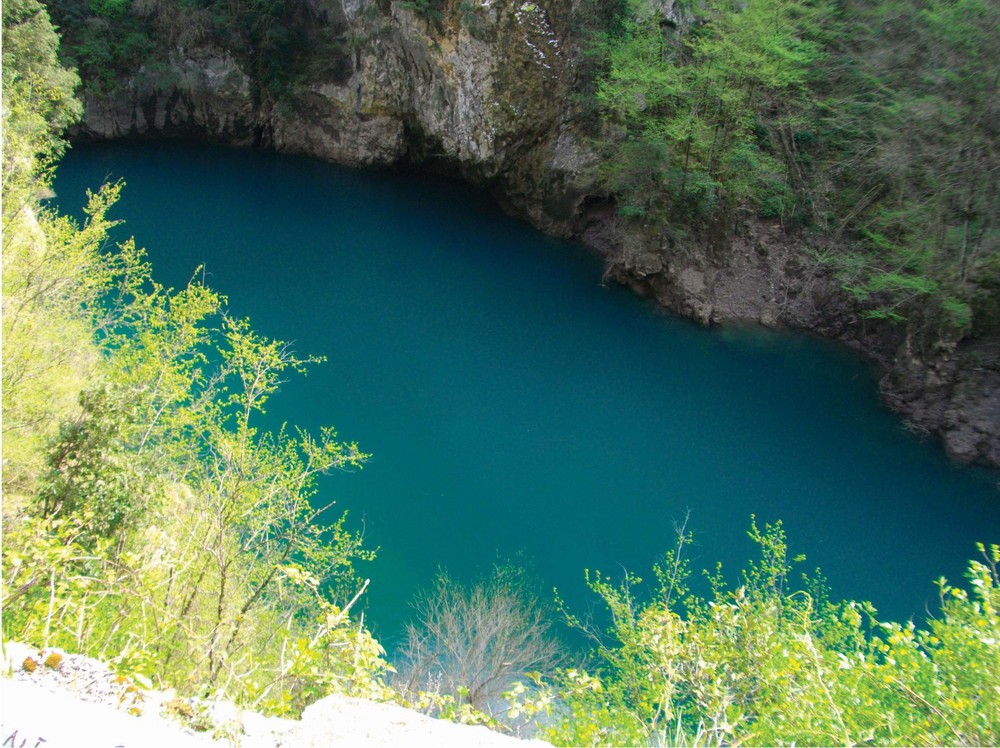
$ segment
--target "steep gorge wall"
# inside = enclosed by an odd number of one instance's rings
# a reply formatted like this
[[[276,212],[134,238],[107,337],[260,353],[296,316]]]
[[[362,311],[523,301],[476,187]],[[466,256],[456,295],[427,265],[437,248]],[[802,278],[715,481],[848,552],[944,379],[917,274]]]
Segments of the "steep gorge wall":
[[[812,331],[842,340],[876,361],[883,372],[881,386],[887,401],[917,429],[940,434],[949,453],[958,460],[1000,465],[1000,354],[954,341],[913,341],[900,328],[863,322],[827,268],[815,260],[804,238],[790,239],[779,227],[751,219],[724,236],[672,237],[619,217],[610,201],[601,198],[592,180],[596,154],[589,147],[578,107],[579,48],[575,38],[573,0],[467,0],[447,4],[441,12],[419,12],[415,3],[368,0],[320,0],[309,3],[311,23],[323,25],[336,40],[339,58],[278,99],[251,76],[238,54],[203,34],[175,34],[164,64],[139,67],[113,94],[85,95],[86,114],[78,136],[101,138],[194,135],[239,145],[267,147],[358,167],[412,163],[455,175],[492,191],[507,209],[552,234],[578,237],[605,257],[610,277],[656,299],[662,306],[706,324],[743,320]],[[666,0],[662,13],[673,14],[673,3]]]
[[[346,40],[343,63],[332,74],[314,76],[279,101],[260,88],[231,51],[207,41],[170,48],[166,65],[140,67],[112,95],[85,95],[86,114],[79,135],[102,138],[192,134],[241,145],[257,145],[358,167],[416,162],[490,188],[513,210],[546,231],[568,236],[576,210],[588,191],[585,170],[593,158],[573,124],[574,53],[564,48],[572,37],[569,0],[512,3],[508,0],[473,0],[448,8],[441,18],[432,21],[404,2],[383,6],[373,0],[326,0],[315,15]]]

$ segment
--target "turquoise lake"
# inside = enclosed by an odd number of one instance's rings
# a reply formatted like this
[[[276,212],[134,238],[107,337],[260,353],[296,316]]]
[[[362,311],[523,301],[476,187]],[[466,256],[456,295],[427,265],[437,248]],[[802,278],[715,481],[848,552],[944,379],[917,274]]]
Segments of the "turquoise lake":
[[[298,353],[325,355],[329,361],[287,384],[271,403],[268,417],[314,430],[327,424],[374,456],[362,471],[324,478],[321,494],[336,499],[379,556],[359,569],[370,578],[366,620],[391,649],[415,591],[429,584],[440,566],[465,579],[519,553],[532,562],[547,591],[553,587],[579,613],[595,603],[584,584],[584,568],[619,576],[625,568],[652,579],[649,568],[675,540],[673,525],[689,512],[694,568],[713,568],[717,560],[732,581],[753,550],[746,533],[753,513],[760,523],[783,520],[792,552],[808,556],[803,571],[821,567],[835,596],[871,600],[886,618],[921,617],[935,598],[934,578],[960,579],[978,541],[1000,543],[1000,471],[953,466],[935,441],[916,438],[878,400],[872,368],[836,346],[810,337],[755,329],[705,329],[665,315],[623,289],[601,286],[601,264],[578,245],[549,238],[502,213],[489,198],[459,184],[416,174],[361,172],[276,154],[179,143],[76,145],[60,165],[56,188],[62,210],[79,214],[85,188],[124,178],[124,197],[112,213],[148,252],[158,281],[180,287],[204,264],[209,284],[228,296],[232,313],[250,318],[258,331],[294,343]]]

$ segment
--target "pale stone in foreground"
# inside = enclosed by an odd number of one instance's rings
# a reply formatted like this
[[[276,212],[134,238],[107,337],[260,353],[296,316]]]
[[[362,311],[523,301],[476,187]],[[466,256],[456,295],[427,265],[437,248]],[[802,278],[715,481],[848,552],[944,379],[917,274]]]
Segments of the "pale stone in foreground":
[[[78,655],[62,653],[53,667],[43,664],[48,655],[58,650],[42,650],[10,642],[3,644],[2,677],[0,681],[0,748],[304,748],[326,748],[330,746],[432,746],[436,748],[550,748],[546,742],[521,740],[493,732],[484,727],[462,725],[432,718],[397,705],[333,695],[306,708],[301,721],[273,718],[240,709],[227,702],[203,702],[203,709],[215,733],[198,733],[159,713],[166,702],[176,698],[172,692],[145,690],[136,698],[131,697],[105,663]],[[30,672],[22,666],[27,658],[37,663]],[[141,717],[128,713],[130,706],[141,712]]]
[[[2,716],[0,720],[0,743],[4,748],[181,748],[204,748],[218,744],[206,736],[185,733],[180,727],[158,717],[148,716],[137,718],[103,704],[81,701],[67,693],[52,692],[31,683],[13,681],[5,678],[0,681],[0,695],[2,699]]]
[[[299,725],[292,729],[288,736],[286,745],[298,748],[327,748],[335,739],[339,744],[365,746],[426,745],[437,748],[540,748],[550,744],[540,741],[525,741],[499,734],[485,727],[464,725],[436,719],[396,705],[340,696],[329,696],[307,707]]]
[[[332,745],[357,746],[432,746],[436,748],[508,748],[549,746],[541,741],[523,741],[496,733],[484,727],[463,725],[434,719],[399,706],[332,695],[307,708],[300,723],[281,720],[292,727],[286,732],[254,730],[254,734],[233,735],[230,739],[215,740],[207,734],[194,734],[158,715],[133,716],[104,704],[82,701],[68,693],[50,691],[32,683],[4,678],[0,680],[3,713],[0,719],[0,746],[14,748],[211,748],[221,746],[241,746],[245,748],[326,748]],[[248,713],[243,718],[244,729],[256,719],[265,719]]]

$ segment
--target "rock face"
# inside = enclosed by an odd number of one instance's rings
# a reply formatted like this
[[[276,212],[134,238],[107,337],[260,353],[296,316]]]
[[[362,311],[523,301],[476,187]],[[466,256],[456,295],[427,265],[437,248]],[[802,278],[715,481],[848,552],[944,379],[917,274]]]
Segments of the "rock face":
[[[85,113],[81,132],[94,137],[110,139],[144,135],[200,134],[240,145],[253,144],[257,117],[251,98],[251,80],[231,54],[222,49],[207,47],[190,50],[170,50],[168,69],[143,67],[120,88],[108,95],[85,94]]]
[[[507,209],[552,234],[577,237],[605,256],[608,276],[654,298],[664,307],[708,325],[735,320],[814,331],[847,342],[881,366],[883,394],[917,429],[940,434],[950,454],[960,461],[1000,465],[1000,365],[986,366],[945,346],[916,352],[899,339],[899,331],[863,322],[851,301],[802,240],[790,240],[778,226],[750,220],[728,236],[675,239],[620,218],[610,202],[599,197],[592,180],[596,157],[583,133],[575,95],[580,57],[573,31],[573,0],[378,0],[305,0],[310,23],[332,40],[319,65],[280,98],[248,72],[248,56],[222,47],[204,34],[174,33],[164,61],[139,68],[113,95],[86,96],[86,113],[78,135],[100,138],[188,135],[303,154],[356,167],[411,163],[451,174],[491,190]],[[686,22],[672,0],[662,0],[653,9],[670,25]]]
[[[311,75],[280,101],[253,80],[230,51],[208,41],[167,50],[167,63],[142,66],[112,95],[85,97],[85,116],[78,135],[102,138],[196,135],[240,145],[257,144],[353,166],[388,165],[406,161],[424,164],[493,189],[509,206],[545,230],[567,236],[588,187],[583,174],[594,159],[573,126],[571,87],[575,73],[570,45],[570,0],[473,0],[449,6],[440,17],[418,13],[413,3],[395,2],[386,7],[373,0],[328,0],[314,11],[314,18],[349,41],[350,52],[327,72]]]
[[[905,414],[912,423],[927,431],[940,433],[946,450],[957,461],[1000,465],[1000,439],[997,434],[1000,429],[1000,372],[996,368],[996,361],[983,361],[991,356],[981,345],[967,351],[957,347],[948,347],[927,356],[915,351],[908,340],[900,345],[893,365],[882,379],[881,386],[890,405]]]

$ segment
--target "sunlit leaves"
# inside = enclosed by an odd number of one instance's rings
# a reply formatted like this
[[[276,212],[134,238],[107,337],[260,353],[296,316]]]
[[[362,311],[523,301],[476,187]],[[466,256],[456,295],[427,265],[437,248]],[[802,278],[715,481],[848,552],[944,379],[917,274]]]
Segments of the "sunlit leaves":
[[[760,141],[760,130],[792,123],[809,101],[804,88],[811,69],[824,52],[814,37],[826,5],[792,0],[757,0],[747,3],[712,2],[698,9],[699,22],[684,34],[664,27],[654,7],[641,1],[631,3],[620,35],[605,38],[609,68],[595,95],[604,107],[607,120],[624,129],[607,169],[608,186],[625,199],[624,211],[664,220],[668,214],[694,219],[711,216],[718,207],[775,203],[767,209],[782,214],[783,187],[763,195],[761,183],[784,184],[784,167],[770,152],[772,144]],[[640,142],[665,149],[665,165],[652,173],[634,146]]]
[[[629,576],[618,586],[601,577],[591,578],[591,586],[613,614],[608,632],[590,632],[600,639],[594,671],[582,675],[577,669],[564,672],[555,685],[562,702],[545,728],[546,738],[563,745],[670,745],[996,744],[1000,722],[1000,579],[997,574],[998,548],[982,549],[983,561],[970,563],[969,591],[941,582],[942,610],[924,629],[911,623],[879,622],[871,605],[855,603],[827,604],[821,590],[810,594],[791,585],[788,574],[792,567],[780,523],[750,530],[762,553],[742,574],[744,584],[734,590],[717,578],[709,601],[669,601],[661,594],[643,602],[637,578]]]
[[[56,39],[43,10],[28,3],[4,3],[4,159],[19,159],[20,177],[5,170],[3,314],[4,534],[3,635],[135,663],[182,688],[200,685],[264,699],[274,696],[284,643],[314,626],[313,609],[358,592],[351,561],[372,556],[331,499],[317,501],[317,477],[332,471],[360,467],[367,456],[328,427],[312,433],[286,427],[263,429],[258,420],[285,379],[321,359],[297,355],[288,344],[255,333],[248,321],[225,314],[225,300],[195,278],[180,290],[155,283],[143,251],[130,239],[114,246],[108,236],[115,223],[107,216],[122,186],[108,186],[89,196],[82,224],[39,207],[42,157],[59,152],[54,133],[64,113],[36,100],[39,76],[64,74],[53,65]],[[354,677],[377,676],[378,644],[344,617],[338,625],[353,647],[348,653],[338,643],[325,662],[353,662]],[[282,584],[282,570],[294,566],[314,585]],[[14,139],[20,128],[34,128],[32,138]]]
[[[3,27],[2,79],[3,95],[2,159],[3,171],[3,218],[5,233],[10,228],[9,221],[49,183],[52,167],[66,145],[61,139],[63,129],[79,117],[83,109],[74,96],[74,90],[79,83],[76,73],[60,64],[57,55],[59,39],[42,5],[36,0],[10,0],[2,5]]]

